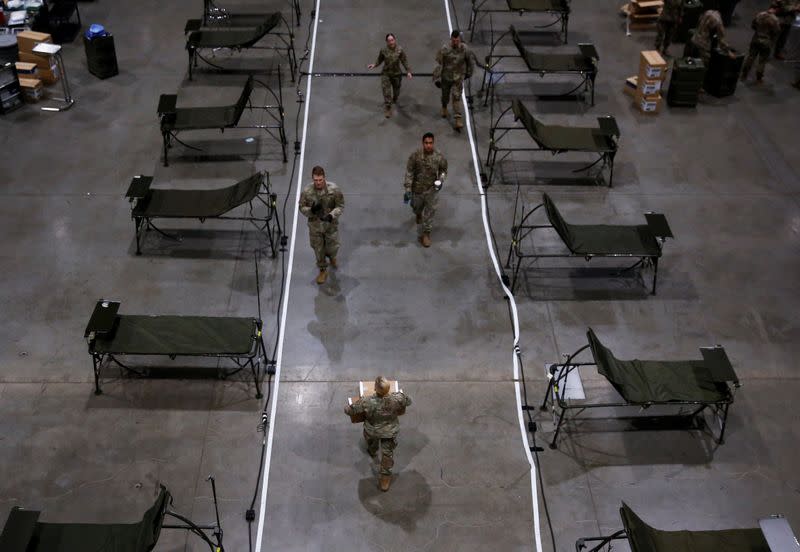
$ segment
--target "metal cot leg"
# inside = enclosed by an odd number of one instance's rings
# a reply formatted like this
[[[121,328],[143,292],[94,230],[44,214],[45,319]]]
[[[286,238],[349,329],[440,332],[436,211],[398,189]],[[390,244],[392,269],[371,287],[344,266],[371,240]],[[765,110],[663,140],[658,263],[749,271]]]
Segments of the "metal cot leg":
[[[658,267],[658,263],[659,261],[657,257],[653,259],[653,266],[654,270],[652,290],[651,294],[656,296],[657,285]]]
[[[95,383],[95,395],[103,394],[100,388],[99,383],[99,371],[102,358],[101,356],[99,360],[95,353],[91,353],[93,362],[93,367]]]
[[[565,414],[566,410],[564,407],[559,404],[561,410],[553,438],[549,446],[552,450],[556,448],[556,443]]]

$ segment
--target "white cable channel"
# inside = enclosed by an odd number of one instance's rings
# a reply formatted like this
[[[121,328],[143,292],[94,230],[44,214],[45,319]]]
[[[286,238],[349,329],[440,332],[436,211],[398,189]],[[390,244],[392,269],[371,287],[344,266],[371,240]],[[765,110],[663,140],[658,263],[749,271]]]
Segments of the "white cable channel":
[[[494,269],[504,293],[509,302],[512,315],[513,337],[512,357],[513,361],[513,377],[515,384],[515,390],[519,427],[526,457],[530,467],[530,476],[535,542],[537,551],[542,552],[536,469],[535,463],[530,450],[527,429],[523,418],[518,358],[516,352],[519,342],[519,323],[517,307],[513,293],[502,281],[502,272],[492,242],[488,218],[488,207],[485,192],[482,188],[480,173],[480,164],[472,130],[469,107],[466,96],[466,92],[462,87],[462,103],[466,121],[466,125],[475,174],[476,183],[480,197],[483,225],[488,248]],[[445,7],[449,32],[452,33],[453,29],[449,4],[450,0],[443,0]]]
[[[276,369],[271,397],[272,401],[269,419],[269,424],[261,487],[261,498],[255,552],[261,552],[264,533],[264,526],[267,502],[268,488],[278,395],[282,364],[282,359],[288,308],[297,231],[299,199],[302,189],[304,161],[312,82],[311,73],[313,72],[317,31],[320,14],[320,0],[316,0],[315,12],[308,73],[308,78],[305,97],[304,116],[299,163],[297,173],[296,194],[293,212],[293,217],[286,283],[283,300],[276,358]]]

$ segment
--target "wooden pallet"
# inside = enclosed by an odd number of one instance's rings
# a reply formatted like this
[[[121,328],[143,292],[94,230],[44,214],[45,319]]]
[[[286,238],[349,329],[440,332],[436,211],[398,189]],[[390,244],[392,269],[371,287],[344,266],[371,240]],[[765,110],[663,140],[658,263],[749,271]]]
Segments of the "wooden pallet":
[[[663,7],[663,0],[632,0],[621,7],[621,12],[627,19],[627,26],[629,30],[645,30],[654,28]]]

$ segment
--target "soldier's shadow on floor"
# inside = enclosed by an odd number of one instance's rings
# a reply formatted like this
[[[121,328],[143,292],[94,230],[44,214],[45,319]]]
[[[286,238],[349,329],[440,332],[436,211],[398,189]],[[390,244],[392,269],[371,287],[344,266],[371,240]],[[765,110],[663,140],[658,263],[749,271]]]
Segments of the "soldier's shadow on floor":
[[[431,488],[423,476],[414,470],[400,472],[393,476],[392,485],[388,492],[382,492],[378,487],[377,480],[375,476],[361,479],[358,484],[358,494],[360,502],[368,512],[385,522],[398,526],[407,532],[415,531],[418,520],[426,516],[432,500]]]
[[[320,287],[314,301],[314,311],[317,319],[309,322],[307,326],[308,332],[319,340],[325,348],[330,362],[341,362],[345,344],[355,339],[360,334],[360,330],[351,323],[346,298],[346,291],[355,288],[358,284],[357,280],[345,276],[341,277],[332,271],[327,283]]]

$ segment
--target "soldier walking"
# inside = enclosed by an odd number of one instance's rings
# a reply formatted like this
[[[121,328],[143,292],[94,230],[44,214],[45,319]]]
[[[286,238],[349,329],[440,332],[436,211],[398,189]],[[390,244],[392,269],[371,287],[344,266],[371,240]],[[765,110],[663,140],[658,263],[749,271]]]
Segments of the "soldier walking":
[[[350,416],[364,415],[364,425],[363,434],[366,441],[368,452],[373,459],[377,459],[379,450],[381,454],[379,482],[380,489],[385,492],[389,490],[394,462],[393,454],[397,444],[397,437],[399,430],[399,423],[398,416],[404,414],[406,409],[412,402],[410,398],[402,392],[390,393],[390,386],[388,380],[381,376],[375,380],[375,394],[367,397],[363,397],[351,405],[345,407],[345,413]]]
[[[663,8],[657,22],[657,33],[655,43],[655,49],[666,56],[673,37],[682,17],[683,0],[664,0]]]
[[[406,204],[410,203],[415,214],[419,241],[426,248],[431,246],[431,232],[438,202],[438,194],[446,177],[448,165],[444,156],[434,148],[434,135],[429,132],[423,135],[422,142],[422,147],[411,154],[407,162],[404,184],[404,200]]]
[[[381,72],[381,84],[384,101],[384,113],[386,118],[391,118],[392,109],[392,105],[397,103],[402,82],[403,73],[402,68],[404,68],[407,78],[412,79],[412,72],[407,59],[405,51],[398,45],[394,34],[390,33],[385,36],[386,46],[381,49],[375,63],[367,65],[368,69],[372,69],[383,64]]]
[[[299,211],[308,218],[309,240],[316,257],[316,261],[319,272],[315,282],[320,285],[324,284],[328,275],[327,269],[329,260],[333,268],[337,267],[337,255],[339,247],[338,226],[338,220],[344,209],[344,196],[336,184],[326,180],[324,169],[316,165],[312,170],[312,182],[302,191],[299,203]]]
[[[753,63],[758,58],[756,69],[756,83],[759,84],[763,82],[763,77],[767,60],[769,59],[772,48],[781,31],[779,19],[776,17],[774,8],[769,8],[768,10],[758,13],[753,20],[751,26],[754,30],[754,34],[751,40],[748,54],[743,64],[741,77],[742,81],[746,81]]]
[[[434,71],[434,83],[441,88],[441,116],[446,119],[448,115],[447,105],[451,100],[454,117],[454,127],[459,133],[463,126],[461,106],[461,95],[464,79],[471,77],[474,67],[474,56],[461,39],[460,31],[454,30],[448,43],[445,43],[436,55],[436,67]]]

